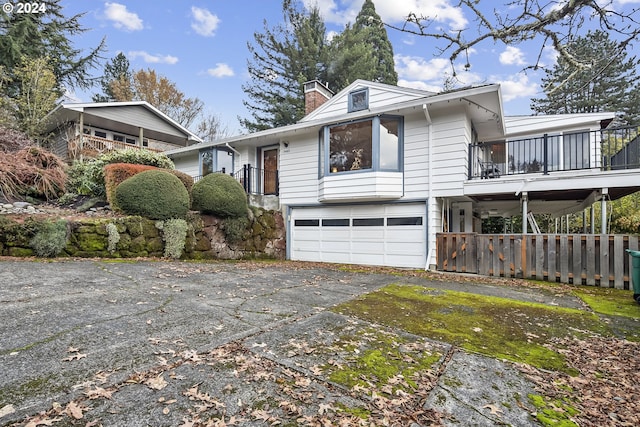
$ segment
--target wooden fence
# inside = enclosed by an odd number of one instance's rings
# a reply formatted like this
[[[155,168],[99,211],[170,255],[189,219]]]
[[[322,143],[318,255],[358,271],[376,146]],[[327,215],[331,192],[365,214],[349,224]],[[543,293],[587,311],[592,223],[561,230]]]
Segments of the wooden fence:
[[[491,276],[523,278],[624,289],[631,289],[630,276],[630,256],[625,249],[639,250],[639,237],[622,235],[546,234],[509,234],[487,235],[472,233],[437,233],[437,269],[441,271],[472,273]]]

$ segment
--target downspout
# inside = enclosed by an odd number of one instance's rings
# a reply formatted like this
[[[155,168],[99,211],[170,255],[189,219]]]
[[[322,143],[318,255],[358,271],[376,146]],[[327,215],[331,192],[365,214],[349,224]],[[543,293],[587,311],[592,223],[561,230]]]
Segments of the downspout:
[[[425,264],[425,270],[429,270],[429,263],[433,255],[434,245],[431,244],[431,229],[433,222],[432,214],[434,211],[433,181],[432,164],[433,153],[432,140],[432,121],[428,109],[427,104],[422,104],[423,111],[428,127],[427,141],[428,145],[428,188],[427,211],[427,256]]]

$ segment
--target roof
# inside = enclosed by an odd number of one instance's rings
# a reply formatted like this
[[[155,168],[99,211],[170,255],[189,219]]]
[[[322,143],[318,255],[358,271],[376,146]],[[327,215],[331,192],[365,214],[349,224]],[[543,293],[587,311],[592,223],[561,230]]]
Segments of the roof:
[[[405,88],[399,90],[415,95],[410,100],[361,111],[321,118],[316,118],[312,113],[297,123],[248,134],[239,135],[219,140],[167,151],[167,155],[176,155],[203,148],[221,145],[261,144],[277,137],[285,138],[289,135],[304,131],[310,131],[323,126],[341,123],[347,119],[350,121],[382,114],[398,114],[418,110],[422,111],[450,105],[454,102],[459,102],[469,106],[468,110],[470,115],[475,119],[479,128],[489,136],[504,135],[504,128],[501,114],[502,106],[499,85],[493,84],[438,94]],[[339,92],[336,97],[355,88],[364,84],[398,91],[398,87],[379,83],[358,80]]]
[[[507,137],[511,138],[524,135],[533,135],[541,133],[545,133],[584,126],[588,126],[591,128],[599,126],[601,121],[607,121],[615,118],[615,113],[611,112],[599,112],[597,113],[577,113],[528,116],[505,116],[504,119],[506,128]]]
[[[56,106],[46,117],[48,121],[48,126],[47,130],[51,131],[57,127],[60,123],[74,119],[72,112],[92,114],[101,117],[100,110],[133,107],[141,108],[153,115],[182,135],[188,140],[199,143],[202,139],[146,101],[128,101],[124,102],[116,102],[62,103]],[[133,117],[131,121],[121,120],[120,121],[129,125],[140,125],[133,123]]]

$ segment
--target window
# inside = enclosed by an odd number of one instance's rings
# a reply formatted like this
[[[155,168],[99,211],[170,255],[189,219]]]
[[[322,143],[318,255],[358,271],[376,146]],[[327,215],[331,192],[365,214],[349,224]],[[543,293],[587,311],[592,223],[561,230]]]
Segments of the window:
[[[319,226],[320,222],[319,219],[297,219],[293,222],[295,226],[306,227],[315,227]]]
[[[402,167],[401,162],[402,136],[402,117],[382,116],[353,122],[326,127],[322,137],[322,142],[320,146],[320,160],[319,164],[321,175],[329,175],[337,173],[378,170],[391,171],[400,171]],[[324,165],[328,165],[325,171]]]
[[[123,135],[113,134],[113,140],[116,141],[120,142],[124,142],[124,137]]]
[[[99,131],[95,130],[94,132],[94,136],[102,138],[106,138],[107,136],[106,132]]]
[[[200,152],[200,165],[201,175],[204,176],[214,172],[221,172],[229,174],[233,172],[233,153],[227,149],[212,147],[204,149]]]
[[[342,218],[344,219],[323,219],[322,222],[322,226],[327,227],[344,227],[344,226],[348,227],[350,222],[351,221],[347,218]]]
[[[368,94],[368,88],[365,88],[349,93],[349,99],[348,112],[352,112],[364,110],[368,109],[369,105]]]
[[[384,218],[354,218],[353,221],[353,225],[354,227],[363,226],[367,227],[372,226],[384,226]]]
[[[387,218],[387,226],[405,226],[422,225],[422,217],[395,217],[393,218]]]
[[[134,145],[136,144],[136,140],[133,138],[125,138],[125,142],[128,144]]]

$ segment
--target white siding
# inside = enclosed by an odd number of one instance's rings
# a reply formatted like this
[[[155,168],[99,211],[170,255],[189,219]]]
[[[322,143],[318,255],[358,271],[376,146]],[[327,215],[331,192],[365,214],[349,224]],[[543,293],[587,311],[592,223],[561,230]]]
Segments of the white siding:
[[[187,138],[184,133],[172,126],[165,121],[148,110],[141,106],[112,106],[108,107],[101,107],[91,108],[86,110],[87,114],[95,115],[99,117],[134,126],[157,131],[180,137]],[[88,117],[86,120],[89,121]]]
[[[429,93],[383,85],[382,87],[371,86],[362,84],[353,87],[352,91],[369,87],[369,110],[425,97]],[[349,93],[347,92],[342,92],[331,99],[317,110],[306,117],[305,120],[312,119],[329,119],[334,118],[338,120],[342,118],[347,118]]]
[[[200,174],[199,155],[197,151],[192,151],[187,153],[187,155],[183,155],[179,157],[172,157],[174,164],[176,169],[180,171],[188,174],[193,177],[199,176]]]
[[[403,195],[403,174],[399,172],[378,171],[380,172],[362,172],[346,175],[328,176],[321,179],[319,185],[319,199],[326,202],[347,201],[380,200],[385,200],[400,199]]]
[[[432,145],[434,151],[432,160],[434,181],[433,185],[434,195],[438,197],[463,195],[463,182],[467,179],[468,161],[468,145],[470,141],[470,133],[469,122],[462,108],[456,111],[450,110],[434,118],[433,140]]]
[[[424,113],[420,112],[415,114],[405,116],[404,123],[404,176],[405,198],[410,199],[424,199],[428,197],[428,145],[429,129]]]
[[[288,138],[289,148],[280,148],[280,197],[281,203],[285,205],[308,204],[318,203],[318,175],[319,143],[318,132],[313,132],[300,135],[295,138]]]

